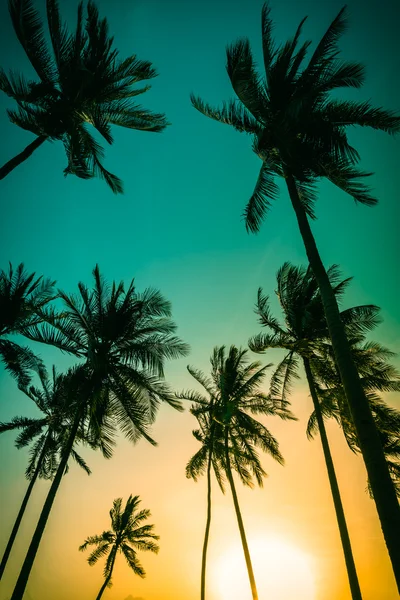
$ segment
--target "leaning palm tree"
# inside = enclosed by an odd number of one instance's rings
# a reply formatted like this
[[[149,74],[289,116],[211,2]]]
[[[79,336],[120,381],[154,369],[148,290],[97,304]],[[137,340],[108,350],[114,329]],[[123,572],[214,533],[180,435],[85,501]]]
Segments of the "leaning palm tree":
[[[137,550],[158,553],[159,547],[154,540],[158,540],[159,536],[153,533],[154,525],[142,524],[152,515],[148,509],[137,510],[141,501],[138,496],[131,495],[128,499],[125,507],[122,511],[122,497],[114,500],[113,507],[110,511],[111,525],[111,530],[105,531],[102,534],[88,537],[78,550],[83,551],[92,545],[96,546],[88,558],[89,565],[93,566],[100,558],[107,557],[104,573],[105,580],[95,600],[100,600],[106,588],[112,585],[111,579],[116,559],[118,553],[122,553],[128,564],[135,574],[143,578],[146,574],[137,557]]]
[[[64,304],[61,317],[47,315],[49,322],[44,325],[30,328],[29,335],[34,339],[54,346],[84,360],[71,384],[72,388],[71,396],[76,399],[75,415],[60,463],[50,489],[12,596],[12,600],[22,599],[33,563],[80,424],[85,420],[94,435],[104,427],[106,420],[114,422],[126,437],[134,443],[143,438],[155,445],[148,429],[155,419],[160,401],[164,401],[181,410],[181,406],[163,380],[165,360],[185,355],[189,347],[173,334],[176,328],[172,320],[170,303],[157,291],[148,289],[141,294],[137,293],[132,281],[126,290],[123,283],[106,285],[97,266],[94,270],[94,288],[90,291],[84,283],[79,284],[79,296],[69,295],[59,290],[59,295]]]
[[[259,486],[263,486],[263,478],[266,474],[262,466],[257,451],[257,447],[267,452],[282,465],[284,461],[277,442],[268,429],[250,415],[277,415],[285,419],[294,419],[284,402],[276,403],[259,390],[269,365],[264,367],[258,362],[248,364],[246,355],[247,351],[231,346],[227,355],[224,346],[215,349],[211,359],[212,369],[210,381],[201,372],[194,370],[190,371],[206,390],[210,396],[209,400],[194,392],[184,392],[177,397],[184,399],[193,400],[197,403],[192,410],[194,416],[207,414],[210,427],[207,438],[214,434],[213,446],[217,449],[213,456],[215,473],[222,466],[230,487],[239,528],[253,600],[257,600],[258,596],[252,564],[232,470],[236,470],[243,484],[251,486],[254,476]],[[203,450],[203,455],[209,450],[208,443]],[[212,432],[211,426],[214,421],[217,425]]]
[[[6,368],[16,379],[19,386],[24,387],[28,386],[30,381],[30,371],[38,367],[40,361],[30,348],[21,345],[9,338],[14,335],[23,334],[26,327],[38,324],[41,320],[40,313],[45,305],[55,297],[54,288],[55,282],[41,277],[36,277],[34,273],[27,274],[21,262],[15,270],[10,262],[9,269],[0,271],[0,356]]]
[[[249,347],[256,352],[263,352],[270,348],[281,348],[285,350],[285,356],[278,366],[271,379],[270,390],[272,397],[287,401],[294,378],[298,377],[299,361],[303,364],[314,408],[309,427],[308,435],[318,427],[339,529],[350,587],[353,600],[361,600],[361,593],[337,479],[324,422],[328,408],[322,406],[320,385],[323,369],[325,385],[329,381],[331,393],[329,397],[325,394],[326,402],[334,395],[333,382],[338,376],[322,302],[315,275],[310,268],[297,268],[286,262],[277,273],[277,293],[286,324],[282,325],[272,314],[268,299],[259,288],[256,309],[261,324],[269,329],[270,333],[261,333],[249,340]],[[345,325],[348,337],[353,341],[352,348],[353,356],[363,381],[366,368],[365,360],[363,365],[356,347],[363,335],[378,323],[378,307],[371,305],[364,305],[350,308],[341,312],[341,318]],[[393,368],[380,360],[375,362],[373,367],[369,358],[369,383],[374,375],[375,385],[386,386],[386,389],[397,389],[398,385]],[[327,272],[335,296],[340,299],[351,279],[342,280],[337,267],[333,266]],[[342,428],[347,438],[347,428],[345,422]],[[344,391],[341,398],[345,404]],[[321,373],[316,377],[316,368]],[[345,413],[349,416],[348,407]]]
[[[360,204],[373,205],[377,202],[361,179],[367,175],[358,168],[359,153],[349,142],[346,129],[351,126],[361,126],[392,133],[400,131],[400,118],[391,112],[373,106],[368,102],[344,101],[331,96],[331,92],[343,88],[360,88],[364,80],[364,68],[361,64],[344,62],[339,55],[338,41],[347,27],[346,10],[342,9],[326,31],[307,64],[305,58],[311,42],[307,41],[298,46],[304,18],[294,36],[279,48],[275,46],[272,35],[273,25],[268,4],[262,8],[262,42],[265,72],[264,78],[258,76],[248,39],[240,40],[227,49],[227,71],[237,98],[218,109],[213,108],[192,94],[192,102],[196,109],[212,119],[231,125],[238,131],[250,134],[253,138],[253,149],[262,161],[260,173],[253,193],[245,209],[245,222],[248,231],[257,232],[272,202],[279,195],[275,175],[285,180],[309,261],[318,283],[339,370],[358,436],[386,542],[399,587],[400,583],[400,512],[377,430],[354,363],[339,312],[338,306],[310,226],[309,219],[315,218],[314,205],[316,198],[315,183],[325,177]]]
[[[123,193],[122,181],[103,166],[104,149],[89,129],[91,124],[109,145],[113,143],[111,125],[140,130],[158,132],[163,130],[167,124],[164,115],[153,113],[134,102],[132,98],[147,91],[151,86],[133,87],[136,83],[156,77],[156,72],[149,61],[139,60],[135,54],[119,61],[117,49],[113,48],[113,38],[109,35],[107,19],[101,19],[94,3],[90,0],[87,5],[87,16],[84,22],[83,2],[79,2],[76,30],[71,34],[61,19],[57,0],[47,0],[47,21],[51,45],[47,45],[43,24],[32,0],[9,0],[9,10],[15,33],[39,80],[27,80],[23,75],[12,72],[8,75],[0,68],[0,90],[17,102],[17,110],[7,110],[10,121],[17,126],[34,134],[35,138],[23,151],[5,164],[0,170],[0,180],[25,160],[46,141],[62,141],[68,161],[63,174],[72,174],[84,179],[99,176],[104,179],[114,193]]]
[[[14,417],[9,423],[0,423],[0,432],[21,430],[14,443],[18,449],[30,446],[30,458],[26,471],[26,475],[29,483],[0,564],[0,579],[1,579],[21,523],[26,508],[35,484],[38,478],[50,480],[54,477],[71,426],[73,413],[68,392],[68,384],[72,371],[62,374],[58,374],[53,366],[51,379],[42,365],[38,371],[41,384],[41,388],[33,386],[21,389],[35,404],[43,415],[33,418],[21,417]],[[88,444],[93,448],[101,447],[104,456],[110,457],[114,442],[112,438],[112,431],[102,431],[102,440],[95,440],[84,430],[77,433],[75,444],[81,443]],[[70,455],[88,474],[92,473],[84,460],[73,447]]]

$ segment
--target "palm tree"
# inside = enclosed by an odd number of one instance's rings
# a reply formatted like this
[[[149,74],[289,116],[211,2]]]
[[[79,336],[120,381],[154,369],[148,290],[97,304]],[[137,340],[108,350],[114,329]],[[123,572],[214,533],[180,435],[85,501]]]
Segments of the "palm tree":
[[[223,473],[225,472],[225,455],[221,432],[215,431],[223,426],[212,417],[214,402],[214,392],[211,381],[198,370],[188,366],[188,372],[211,394],[208,398],[195,392],[184,392],[184,398],[194,401],[191,411],[198,421],[199,428],[192,431],[194,438],[201,443],[201,447],[190,459],[186,467],[186,476],[197,482],[200,476],[206,472],[207,480],[207,511],[205,531],[202,553],[201,576],[201,600],[205,600],[207,555],[211,520],[212,499],[211,494],[211,471],[212,469],[222,492],[224,493]]]
[[[276,48],[272,36],[273,25],[268,4],[262,8],[262,39],[265,79],[257,75],[249,41],[244,38],[227,48],[227,72],[238,99],[224,104],[221,109],[214,109],[192,94],[192,102],[196,109],[211,118],[232,126],[239,131],[253,136],[253,149],[262,161],[260,173],[253,193],[244,213],[247,231],[257,232],[271,203],[279,195],[275,176],[284,177],[310,265],[317,280],[339,370],[358,436],[386,542],[400,590],[400,511],[377,430],[354,363],[329,278],[320,256],[308,219],[315,218],[314,205],[316,199],[315,184],[320,178],[326,178],[361,204],[372,205],[377,202],[361,179],[366,174],[357,167],[359,153],[348,142],[347,127],[362,126],[393,133],[400,131],[400,118],[391,112],[373,106],[368,102],[344,101],[330,96],[331,92],[341,88],[360,88],[364,80],[364,68],[361,64],[344,62],[339,55],[338,41],[348,25],[345,10],[341,10],[326,31],[306,65],[305,60],[310,41],[298,46],[304,18],[293,37],[280,47]]]
[[[31,569],[76,435],[83,420],[87,419],[90,429],[95,433],[101,430],[106,421],[111,419],[133,444],[143,437],[154,445],[148,429],[154,420],[161,400],[182,411],[181,406],[162,379],[165,359],[175,358],[188,353],[188,346],[173,334],[176,328],[172,320],[170,303],[157,291],[148,289],[141,294],[136,293],[133,280],[125,291],[123,282],[106,285],[97,266],[94,270],[94,287],[91,291],[82,283],[78,284],[79,296],[68,295],[59,290],[59,295],[65,306],[61,317],[47,315],[49,323],[31,328],[29,334],[33,339],[55,346],[84,360],[71,384],[73,391],[70,396],[76,398],[76,408],[73,422],[57,472],[54,478],[12,596],[12,600],[22,600]]]
[[[8,431],[21,430],[14,443],[18,449],[31,446],[29,463],[26,470],[26,474],[29,484],[15,522],[0,565],[0,580],[4,571],[34,486],[38,478],[51,480],[56,472],[64,444],[67,440],[71,424],[71,406],[68,402],[68,383],[72,370],[64,375],[57,373],[55,367],[53,367],[51,380],[45,368],[41,367],[38,372],[42,388],[31,386],[22,390],[35,404],[43,415],[35,418],[15,417],[8,423],[0,423],[0,434]],[[94,440],[82,430],[75,439],[75,443],[89,443],[92,448],[101,447],[103,454],[107,457],[111,456],[113,440],[109,432],[104,431],[102,440]],[[72,447],[71,456],[89,475],[91,471],[82,457]]]
[[[128,499],[125,507],[122,512],[122,497],[114,500],[113,507],[110,511],[111,525],[111,530],[105,531],[100,535],[88,537],[79,548],[80,552],[86,550],[89,545],[97,546],[87,559],[90,566],[96,564],[99,558],[107,557],[104,573],[105,580],[95,600],[100,600],[106,588],[112,585],[111,580],[116,558],[119,552],[123,554],[129,566],[135,574],[143,578],[146,574],[137,557],[137,550],[158,553],[159,547],[154,541],[160,538],[152,532],[154,525],[141,524],[151,516],[150,510],[146,509],[137,510],[141,501],[138,496],[131,495]]]
[[[247,364],[247,351],[231,346],[227,356],[224,347],[215,348],[211,359],[212,377],[209,381],[202,372],[193,370],[189,371],[206,390],[210,396],[210,400],[194,392],[184,392],[177,397],[196,401],[197,405],[191,410],[194,415],[208,414],[209,429],[205,439],[213,434],[219,445],[213,439],[213,445],[218,451],[210,453],[209,442],[203,446],[202,455],[209,454],[209,463],[214,461],[214,470],[217,474],[222,465],[230,486],[248,573],[253,600],[257,600],[258,594],[242,517],[232,471],[236,470],[243,484],[252,486],[253,475],[259,486],[263,486],[263,477],[265,473],[258,456],[257,447],[267,452],[282,465],[284,463],[277,441],[266,427],[250,415],[277,415],[285,419],[294,419],[284,402],[275,403],[259,389],[269,365],[262,367],[259,362]],[[212,429],[213,420],[219,426]],[[221,477],[217,475],[219,482]]]
[[[261,324],[272,332],[255,336],[249,341],[249,347],[256,352],[263,352],[269,348],[284,348],[286,354],[271,378],[270,391],[273,398],[287,400],[294,377],[298,377],[299,359],[303,364],[314,408],[308,435],[317,427],[319,431],[343,549],[351,592],[353,600],[361,600],[361,593],[339,488],[324,422],[327,411],[320,403],[321,392],[319,384],[324,370],[324,381],[331,383],[331,397],[336,393],[333,389],[333,370],[337,379],[337,367],[333,366],[334,358],[322,302],[316,279],[311,268],[297,268],[286,262],[277,273],[277,295],[285,317],[285,325],[281,324],[271,313],[268,296],[264,296],[261,287],[258,291],[257,306],[256,310]],[[341,318],[345,325],[347,334],[353,342],[353,355],[361,376],[365,374],[366,364],[362,370],[360,358],[354,346],[366,332],[374,327],[378,321],[378,308],[372,305],[364,305],[350,308],[341,312]],[[396,383],[393,369],[380,361],[372,367],[370,358],[370,375],[374,374],[377,385],[387,385],[386,389],[396,389]],[[328,269],[329,280],[336,297],[341,297],[351,279],[342,280],[338,268],[334,266]],[[315,372],[317,365],[320,371],[318,379]],[[346,435],[346,426],[342,427]],[[345,403],[343,391],[342,397]]]
[[[42,320],[39,313],[43,310],[44,306],[54,298],[54,282],[41,276],[36,278],[34,273],[29,274],[25,271],[23,263],[19,264],[15,271],[10,262],[8,271],[0,270],[0,356],[6,368],[16,379],[19,386],[24,387],[28,386],[30,381],[30,369],[37,369],[41,362],[29,347],[19,345],[8,337],[17,334],[23,334],[26,327],[37,324]]]
[[[163,130],[167,124],[164,115],[153,113],[137,104],[132,99],[148,90],[151,86],[131,87],[136,83],[156,77],[156,72],[149,61],[143,61],[132,55],[122,60],[118,60],[118,50],[113,47],[113,37],[109,36],[107,19],[99,19],[98,10],[92,0],[88,1],[86,24],[83,13],[83,1],[78,4],[76,32],[70,33],[61,19],[57,0],[47,0],[47,21],[51,43],[51,48],[46,42],[43,23],[31,0],[9,0],[9,10],[15,33],[38,77],[38,81],[27,80],[23,75],[12,72],[8,75],[0,68],[0,90],[17,102],[17,110],[7,110],[10,121],[19,127],[33,133],[36,137],[23,151],[5,164],[0,170],[0,180],[25,160],[46,141],[62,141],[68,161],[63,174],[72,174],[84,179],[99,176],[104,179],[114,193],[123,193],[123,182],[103,166],[104,149],[90,131],[88,125],[92,125],[108,144],[113,144],[111,125],[140,130],[158,132]]]

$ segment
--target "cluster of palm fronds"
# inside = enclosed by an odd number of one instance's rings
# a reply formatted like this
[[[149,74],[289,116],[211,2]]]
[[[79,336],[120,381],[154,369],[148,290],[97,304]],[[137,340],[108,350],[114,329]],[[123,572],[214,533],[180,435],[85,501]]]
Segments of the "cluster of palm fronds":
[[[80,283],[78,297],[55,291],[53,282],[25,274],[22,267],[0,274],[0,353],[8,370],[16,377],[19,386],[43,412],[43,419],[16,418],[2,429],[20,429],[17,446],[33,445],[27,473],[30,484],[10,540],[11,546],[36,477],[52,479],[51,487],[11,600],[21,600],[54,499],[71,455],[85,470],[89,469],[74,447],[83,442],[111,457],[117,427],[133,442],[143,437],[154,444],[149,429],[163,400],[179,410],[181,398],[191,399],[199,427],[194,434],[202,446],[187,466],[187,474],[195,478],[207,471],[209,505],[203,556],[201,595],[204,600],[206,555],[211,513],[211,471],[222,488],[226,479],[232,492],[254,600],[257,591],[233,477],[234,472],[248,486],[254,477],[261,486],[265,472],[256,451],[260,449],[283,461],[276,439],[254,416],[276,414],[291,420],[288,396],[301,364],[304,368],[314,408],[306,431],[310,437],[319,429],[341,535],[353,600],[362,599],[324,422],[330,416],[340,424],[350,449],[362,454],[396,579],[400,589],[400,513],[396,494],[399,490],[399,414],[379,397],[378,392],[399,390],[398,374],[388,362],[391,353],[379,344],[367,341],[365,336],[378,322],[378,309],[373,304],[340,311],[338,302],[349,280],[341,281],[337,268],[324,268],[309,222],[316,217],[317,183],[324,177],[361,204],[372,205],[377,201],[362,178],[371,174],[361,171],[359,154],[346,135],[350,126],[367,127],[393,134],[400,130],[400,117],[369,102],[342,101],[331,93],[343,88],[360,88],[364,81],[364,66],[341,60],[338,43],[347,26],[345,8],[339,12],[307,61],[310,41],[299,44],[304,18],[292,38],[277,48],[272,36],[273,25],[267,3],[261,11],[264,76],[258,76],[249,40],[242,39],[227,48],[227,72],[237,98],[216,109],[192,94],[192,105],[205,115],[251,135],[253,149],[262,162],[259,177],[244,213],[247,231],[258,232],[272,201],[278,197],[277,177],[284,178],[310,266],[304,270],[285,264],[278,274],[278,294],[285,316],[285,326],[272,316],[268,298],[259,290],[257,307],[260,323],[270,331],[255,336],[248,344],[258,353],[270,348],[284,348],[287,353],[272,376],[269,395],[259,390],[266,368],[257,363],[247,364],[245,351],[232,346],[227,355],[223,346],[213,353],[211,380],[193,368],[190,372],[208,393],[208,398],[192,392],[175,396],[163,380],[164,361],[187,353],[187,347],[175,336],[169,303],[157,292],[149,290],[140,296],[132,285],[105,285],[96,267],[92,291]],[[90,125],[111,145],[111,125],[158,132],[168,125],[163,114],[155,114],[134,103],[133,98],[150,87],[135,85],[157,75],[150,62],[140,60],[134,55],[120,61],[105,18],[101,19],[92,0],[79,4],[75,31],[71,34],[61,19],[57,0],[45,0],[50,44],[46,43],[44,26],[31,0],[8,0],[13,28],[36,74],[35,82],[0,68],[0,89],[15,101],[18,107],[7,112],[12,123],[36,135],[35,140],[0,169],[1,180],[46,141],[62,141],[67,157],[66,173],[85,179],[101,176],[115,193],[122,192],[122,181],[103,166],[104,151],[90,129]],[[43,364],[30,347],[17,344],[15,335],[51,345],[76,357],[80,361],[65,374],[48,376]],[[115,557],[114,533],[97,542],[111,548],[104,575],[109,584]],[[32,371],[40,378],[42,391],[30,384]]]

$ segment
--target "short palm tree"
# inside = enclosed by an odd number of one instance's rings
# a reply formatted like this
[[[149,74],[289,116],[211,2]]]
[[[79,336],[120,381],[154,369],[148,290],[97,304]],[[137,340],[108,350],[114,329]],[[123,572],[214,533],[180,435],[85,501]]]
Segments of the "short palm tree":
[[[14,443],[18,449],[31,446],[29,463],[26,470],[26,474],[29,484],[15,522],[0,565],[0,580],[3,574],[27,505],[36,482],[38,478],[50,480],[54,477],[71,426],[73,413],[69,402],[68,391],[68,381],[71,373],[58,374],[53,366],[51,379],[42,365],[38,371],[41,384],[41,388],[31,386],[22,390],[35,404],[43,415],[35,418],[15,417],[8,423],[0,423],[0,434],[8,431],[21,430]],[[110,457],[113,443],[110,432],[103,432],[103,439],[95,441],[83,430],[75,437],[75,444],[82,443],[89,443],[93,448],[101,447],[105,456]],[[83,458],[72,447],[71,456],[89,475],[90,470]]]
[[[19,127],[37,136],[23,151],[5,164],[0,170],[0,180],[25,160],[46,141],[62,141],[68,161],[64,173],[87,179],[98,176],[104,179],[114,193],[123,193],[122,181],[103,166],[104,149],[91,132],[88,126],[92,125],[108,144],[113,144],[111,125],[140,130],[158,132],[163,130],[167,125],[164,115],[153,113],[134,102],[132,98],[149,90],[149,85],[135,88],[133,84],[156,77],[156,72],[150,62],[139,60],[135,54],[119,61],[117,49],[113,48],[113,37],[109,36],[107,19],[101,19],[94,3],[90,0],[87,5],[87,16],[84,22],[83,2],[79,2],[76,31],[70,34],[61,19],[57,0],[47,0],[47,22],[50,36],[51,48],[46,42],[43,24],[32,0],[9,0],[9,11],[16,35],[38,77],[38,81],[28,80],[20,74],[11,73],[7,76],[4,70],[0,68],[0,90],[17,102],[17,110],[7,110],[10,121]]]
[[[143,578],[146,574],[137,556],[137,550],[158,553],[160,547],[154,542],[160,538],[153,533],[154,525],[142,524],[152,515],[148,509],[137,510],[141,501],[138,496],[131,495],[128,499],[124,509],[122,511],[122,497],[114,500],[113,507],[110,511],[111,525],[111,530],[105,531],[99,535],[88,537],[78,550],[83,551],[90,546],[96,546],[88,558],[89,565],[93,566],[100,558],[107,557],[104,573],[105,580],[95,600],[100,600],[106,588],[112,585],[111,580],[117,554],[122,553],[128,564],[135,574]]]
[[[246,355],[247,351],[231,346],[227,355],[224,347],[215,348],[211,360],[212,369],[210,381],[202,373],[192,369],[190,372],[209,394],[209,399],[195,392],[184,392],[177,397],[197,402],[192,411],[195,416],[200,415],[200,423],[203,427],[203,434],[198,436],[204,447],[198,452],[197,465],[189,464],[192,471],[196,469],[200,472],[208,453],[208,469],[211,461],[218,479],[221,483],[220,469],[223,468],[231,490],[247,568],[253,600],[258,598],[255,579],[237,494],[233,476],[232,469],[236,470],[243,484],[252,486],[253,475],[259,486],[263,486],[263,478],[266,474],[262,466],[257,451],[257,447],[267,452],[282,465],[284,461],[277,442],[268,429],[250,415],[277,415],[285,419],[294,419],[284,402],[275,403],[259,389],[270,365],[264,367],[258,362],[248,363]],[[201,415],[208,414],[208,419],[203,421]],[[202,580],[205,576],[205,570],[202,574]],[[209,428],[205,430],[208,422]],[[213,421],[216,425],[213,429]]]
[[[299,361],[303,364],[314,408],[310,423],[310,431],[317,427],[319,431],[341,539],[352,596],[353,600],[361,600],[361,593],[339,488],[324,422],[327,411],[320,402],[321,390],[319,385],[322,375],[316,376],[316,369],[324,373],[325,383],[329,382],[331,386],[331,398],[334,394],[333,383],[338,376],[322,302],[316,279],[311,268],[298,268],[286,262],[277,273],[277,294],[285,319],[285,325],[281,324],[271,313],[268,296],[264,296],[259,288],[256,309],[261,324],[269,329],[270,333],[261,333],[249,340],[249,347],[256,352],[263,352],[270,348],[282,348],[287,352],[271,378],[270,391],[272,397],[287,401],[294,378],[298,377]],[[372,305],[364,305],[351,308],[340,312],[348,337],[355,342],[378,323],[378,308]],[[370,384],[373,372],[376,380],[389,389],[396,389],[393,368],[380,362],[373,367],[370,363]],[[341,297],[351,279],[342,280],[338,268],[334,266],[327,270],[329,279],[337,299]],[[354,358],[361,376],[365,375],[366,365],[362,371],[360,357],[352,343]],[[346,406],[346,414],[351,420],[342,388],[342,399]],[[325,394],[327,404],[329,397]],[[346,435],[346,425],[343,429]]]
[[[97,266],[94,270],[94,288],[90,291],[84,283],[79,284],[79,296],[68,295],[59,290],[64,306],[61,318],[56,315],[46,324],[29,329],[32,338],[59,348],[84,360],[71,384],[76,388],[70,397],[77,398],[74,418],[69,437],[65,445],[62,458],[53,481],[11,599],[22,600],[31,569],[71,450],[81,422],[86,419],[94,436],[110,420],[134,443],[143,438],[155,445],[148,428],[154,421],[160,401],[164,401],[179,409],[183,409],[162,379],[165,360],[187,354],[188,348],[174,333],[176,326],[172,320],[170,303],[157,291],[149,289],[141,294],[136,292],[133,280],[126,290],[123,283],[106,285]]]
[[[41,276],[36,278],[35,273],[27,273],[22,262],[15,270],[10,262],[9,269],[0,271],[0,356],[6,368],[16,379],[19,386],[24,387],[28,386],[30,381],[30,371],[37,368],[40,362],[31,349],[15,342],[9,337],[14,335],[23,334],[26,327],[38,324],[41,320],[40,313],[45,305],[54,298],[54,282]]]
[[[272,35],[273,26],[267,3],[262,10],[262,42],[265,76],[259,78],[248,39],[239,40],[227,49],[227,71],[237,98],[217,110],[193,95],[192,102],[196,109],[211,118],[234,127],[238,131],[250,134],[253,139],[253,149],[262,162],[260,173],[253,193],[245,209],[246,229],[257,233],[271,203],[279,195],[275,177],[284,177],[309,262],[317,280],[339,370],[359,439],[386,542],[400,590],[400,512],[378,433],[354,363],[329,278],[320,256],[309,222],[309,218],[315,218],[314,205],[316,198],[315,183],[324,177],[361,204],[372,205],[377,202],[361,179],[367,174],[358,169],[359,153],[348,141],[347,127],[361,126],[392,133],[400,131],[400,118],[391,112],[373,106],[368,102],[344,101],[330,95],[342,88],[360,88],[364,80],[364,68],[361,64],[344,62],[339,55],[338,41],[347,27],[345,9],[341,10],[326,31],[306,64],[305,58],[311,42],[307,41],[298,46],[304,18],[294,36],[279,48],[275,46]]]

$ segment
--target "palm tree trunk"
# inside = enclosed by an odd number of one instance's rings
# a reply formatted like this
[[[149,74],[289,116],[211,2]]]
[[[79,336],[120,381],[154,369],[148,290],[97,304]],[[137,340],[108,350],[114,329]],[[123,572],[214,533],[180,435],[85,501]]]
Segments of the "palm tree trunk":
[[[23,517],[27,505],[32,491],[41,469],[47,448],[47,437],[42,450],[42,451],[38,460],[36,468],[28,487],[15,522],[0,565],[0,581],[3,574],[10,554]]]
[[[22,600],[29,577],[50,512],[63,476],[72,449],[82,416],[84,408],[83,402],[77,411],[73,425],[68,439],[64,449],[62,458],[59,465],[46,499],[28,550],[15,587],[12,595],[11,600]]]
[[[35,150],[47,140],[47,137],[43,136],[38,136],[35,140],[28,145],[23,151],[10,160],[0,168],[0,180],[5,178],[8,174],[23,162],[28,159]]]
[[[208,463],[207,470],[207,516],[205,532],[202,555],[201,580],[201,600],[205,600],[205,592],[206,570],[206,564],[207,552],[209,536],[211,521],[211,477],[212,455],[212,447],[210,450]]]
[[[234,482],[230,464],[229,449],[228,445],[229,437],[229,431],[228,427],[225,427],[225,453],[227,477],[230,485],[237,519],[247,568],[253,600],[258,600],[258,594],[249,550],[248,546],[243,522],[240,509]]]
[[[362,600],[361,592],[356,569],[348,530],[335,471],[323,418],[321,409],[315,386],[313,377],[308,359],[303,358],[303,362],[317,420],[326,465],[337,519],[342,545],[350,587],[353,600]]]
[[[111,565],[109,574],[107,576],[96,598],[96,600],[100,600],[103,594],[111,579],[114,566],[116,558],[117,550],[117,548],[115,548],[114,555]]]
[[[302,236],[308,259],[317,281],[321,296],[336,360],[357,434],[385,540],[392,564],[399,591],[400,587],[400,510],[395,490],[390,475],[380,440],[370,408],[362,387],[357,370],[352,359],[351,351],[340,316],[338,305],[316,245],[307,217],[298,194],[295,181],[290,173],[286,173],[286,181],[292,205],[295,211],[300,231]]]

